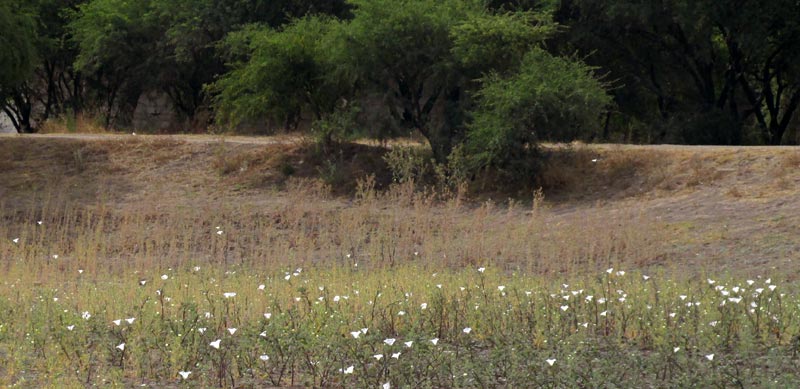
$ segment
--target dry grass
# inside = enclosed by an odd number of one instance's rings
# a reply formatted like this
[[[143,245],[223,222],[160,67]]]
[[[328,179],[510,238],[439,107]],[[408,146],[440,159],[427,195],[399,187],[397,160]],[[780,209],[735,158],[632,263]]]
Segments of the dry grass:
[[[82,114],[76,115],[68,115],[45,121],[39,128],[39,133],[46,134],[72,134],[76,133],[89,134],[107,134],[112,133],[102,124],[102,120],[90,115]]]
[[[156,201],[119,211],[108,197],[87,205],[79,205],[53,192],[38,199],[32,207],[22,210],[6,204],[0,212],[3,222],[0,235],[19,238],[22,245],[42,248],[36,251],[18,251],[19,245],[7,240],[0,242],[0,256],[36,265],[41,274],[73,272],[79,268],[92,270],[93,274],[124,273],[137,269],[180,267],[190,263],[208,263],[216,266],[243,265],[258,269],[317,264],[356,264],[369,268],[386,268],[411,263],[431,268],[442,267],[457,268],[489,263],[508,269],[539,273],[576,273],[624,264],[647,265],[656,259],[660,243],[656,236],[657,224],[636,210],[623,211],[612,221],[601,215],[582,217],[580,222],[554,222],[543,214],[538,201],[533,208],[513,203],[502,208],[490,202],[479,205],[465,205],[459,197],[442,199],[433,194],[415,191],[412,184],[393,187],[387,191],[377,191],[370,180],[360,182],[356,199],[347,207],[330,198],[330,188],[317,180],[288,180],[284,200],[263,206],[244,203],[230,202],[165,208]],[[60,261],[40,261],[55,254],[60,256]]]

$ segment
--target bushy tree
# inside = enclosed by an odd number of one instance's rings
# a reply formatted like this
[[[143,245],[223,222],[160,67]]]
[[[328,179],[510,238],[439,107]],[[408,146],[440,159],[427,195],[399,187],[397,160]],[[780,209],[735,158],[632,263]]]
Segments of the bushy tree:
[[[513,177],[526,174],[538,142],[545,140],[567,141],[579,138],[599,125],[599,117],[610,104],[611,100],[605,89],[605,85],[594,74],[594,69],[578,61],[567,58],[555,57],[541,49],[533,49],[525,55],[518,72],[505,76],[494,73],[487,76],[479,93],[479,101],[471,122],[467,146],[475,168],[491,167],[506,171]]]

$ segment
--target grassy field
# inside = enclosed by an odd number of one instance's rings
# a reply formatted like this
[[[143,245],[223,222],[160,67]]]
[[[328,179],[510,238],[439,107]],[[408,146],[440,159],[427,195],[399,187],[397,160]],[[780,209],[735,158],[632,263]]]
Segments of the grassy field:
[[[380,159],[382,147],[351,145],[351,153],[330,161],[312,156],[301,139],[285,138],[256,142],[204,138],[98,138],[84,139],[0,138],[0,273],[0,386],[36,387],[135,386],[180,387],[666,387],[796,387],[800,382],[800,301],[797,294],[800,157],[795,149],[692,148],[585,146],[557,149],[544,176],[545,192],[510,194],[478,189],[445,194],[410,184],[391,185]]]

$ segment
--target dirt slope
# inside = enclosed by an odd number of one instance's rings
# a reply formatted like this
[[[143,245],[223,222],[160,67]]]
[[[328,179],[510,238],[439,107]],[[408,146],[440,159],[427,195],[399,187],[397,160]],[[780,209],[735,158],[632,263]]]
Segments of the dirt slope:
[[[660,226],[654,238],[661,243],[655,260],[688,266],[751,274],[774,268],[795,279],[800,273],[800,149],[791,147],[704,147],[678,146],[552,145],[548,147],[549,162],[541,180],[545,187],[546,209],[543,215],[554,226],[576,225],[591,220],[605,220],[613,223],[633,211]],[[385,168],[380,161],[381,148],[355,145],[339,158],[348,163],[346,171],[329,172],[325,161],[313,159],[304,140],[293,137],[230,137],[223,139],[211,136],[59,135],[21,136],[0,136],[0,201],[5,212],[22,212],[56,195],[78,204],[91,204],[102,198],[120,208],[135,208],[145,203],[171,209],[215,202],[248,202],[256,205],[287,201],[281,190],[288,176],[334,178],[333,174],[359,176],[376,172],[385,183]],[[342,196],[335,202],[346,207],[350,197]]]

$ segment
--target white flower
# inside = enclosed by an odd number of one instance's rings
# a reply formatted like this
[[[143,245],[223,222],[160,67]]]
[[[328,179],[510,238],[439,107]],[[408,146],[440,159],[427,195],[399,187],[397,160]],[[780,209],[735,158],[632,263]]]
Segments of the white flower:
[[[406,341],[408,342],[404,342],[404,345],[408,348],[412,347],[413,343],[413,341]]]
[[[711,285],[713,285],[717,282],[711,279],[707,279],[707,282]]]
[[[766,280],[765,281],[766,284],[770,284],[771,282],[771,278],[769,278]]]
[[[270,319],[272,315],[271,313],[264,313],[264,315],[263,315],[266,319]]]
[[[621,270],[619,271],[617,271],[616,275],[619,276],[624,276],[626,272]]]
[[[398,316],[403,316],[405,315],[405,311],[399,311],[398,314]]]
[[[709,322],[709,325],[713,327],[715,327],[718,323],[718,321],[711,321],[713,322]]]
[[[146,283],[148,281],[143,279],[139,281],[140,286],[144,286]]]
[[[200,270],[200,267],[198,266],[196,266],[192,269],[196,272]]]
[[[483,273],[485,272],[485,267],[479,267],[478,270],[478,272]]]
[[[265,337],[266,339],[267,335],[266,331],[262,331],[259,335],[261,337]]]
[[[352,365],[347,368],[343,370],[339,370],[341,371],[345,374],[352,374],[354,371],[354,365],[353,367]]]
[[[223,234],[223,231],[222,230],[218,230],[216,233],[219,235]]]
[[[641,276],[643,277],[644,281],[647,281],[650,277],[651,276],[645,275]]]
[[[383,342],[388,345],[391,346],[395,343],[396,339],[394,338],[388,338],[383,341]]]
[[[421,309],[424,310],[427,308],[427,303],[422,303],[420,306]]]
[[[499,291],[501,291],[502,292],[505,288],[505,286],[503,285],[501,285],[497,287]]]
[[[350,332],[351,336],[356,339],[358,339],[360,337],[361,333],[360,331],[352,331],[354,332]]]
[[[265,285],[264,284],[260,284],[258,287],[258,290],[263,290],[265,289]]]
[[[607,310],[602,312],[601,311],[600,316],[605,316],[603,317],[607,316],[608,311]]]
[[[231,335],[235,334],[235,333],[237,330],[237,328],[229,328],[227,329],[228,331]]]
[[[770,291],[774,291],[776,289],[776,285],[769,285],[768,287]]]
[[[88,320],[90,319],[92,315],[87,311],[84,311],[81,316],[84,320]]]
[[[188,379],[189,375],[193,372],[189,371],[179,371],[178,373],[182,378],[183,380]]]
[[[391,387],[391,386],[390,382],[385,382],[387,383],[382,384],[382,389],[390,389]],[[416,256],[416,253],[415,254]]]
[[[56,255],[51,256],[54,258],[52,259],[58,259],[58,257],[60,256]]]
[[[473,330],[469,327],[467,327],[463,329],[462,332],[466,334],[468,334]]]
[[[591,302],[593,300],[593,296],[592,295],[588,295],[585,299],[587,302]]]
[[[673,350],[674,353],[678,353],[676,352],[680,351],[680,347],[674,347]]]
[[[209,344],[210,346],[216,349],[219,349],[220,347],[221,339],[216,339],[218,340],[213,341]]]
[[[79,274],[81,274],[85,271],[82,269],[80,269],[78,270]]]
[[[685,300],[688,296],[684,295],[680,295],[679,297],[681,300]]]
[[[707,354],[709,355],[705,355],[705,358],[709,360],[709,361],[713,361],[714,357],[714,354]]]
[[[117,344],[116,348],[122,351],[124,351],[126,343],[122,343],[118,345]]]
[[[164,274],[161,277],[162,280],[167,280],[169,278],[168,275]]]
[[[607,298],[600,298],[599,300],[598,298],[598,303],[603,304],[605,304],[607,300],[605,299]]]
[[[552,359],[547,359],[546,361],[549,366],[553,366],[556,361],[558,361],[554,358]]]
[[[117,326],[121,325],[122,320],[120,319],[115,319],[117,320],[113,320],[112,323],[113,323]]]
[[[231,298],[236,296],[238,294],[234,292],[227,292],[222,295],[226,298]]]
[[[73,330],[75,326],[74,325],[70,325],[66,327],[69,331],[73,331]]]
[[[731,297],[729,297],[728,300],[732,302],[737,303],[741,302],[742,298],[740,297],[735,297],[737,298]]]
[[[259,357],[260,360],[265,361],[265,362],[269,360],[269,356],[265,354]]]
[[[291,275],[288,274],[283,278],[288,281],[289,279],[290,281]]]
[[[13,241],[13,243],[17,244],[19,242],[19,238],[15,238],[11,241]]]
[[[395,352],[397,353],[393,353],[391,357],[394,359],[399,359],[399,357],[401,354],[401,352]]]
[[[747,280],[746,283],[751,286],[753,285],[755,281],[753,280]]]
[[[206,332],[207,328],[203,327],[198,328],[198,330],[199,334],[204,334]]]
[[[368,332],[368,328],[361,328],[360,331],[364,334],[366,334]]]
[[[439,338],[434,338],[429,341],[434,345],[438,345],[437,344],[439,340]]]
[[[565,306],[560,306],[560,309],[563,311],[567,311],[569,308],[569,306],[567,305],[563,305]]]
[[[669,312],[669,317],[672,318],[674,318],[676,315],[676,313],[674,312],[670,313]]]
[[[379,361],[380,360],[385,356],[382,354],[376,354],[372,356],[374,357],[372,358],[374,358]]]

